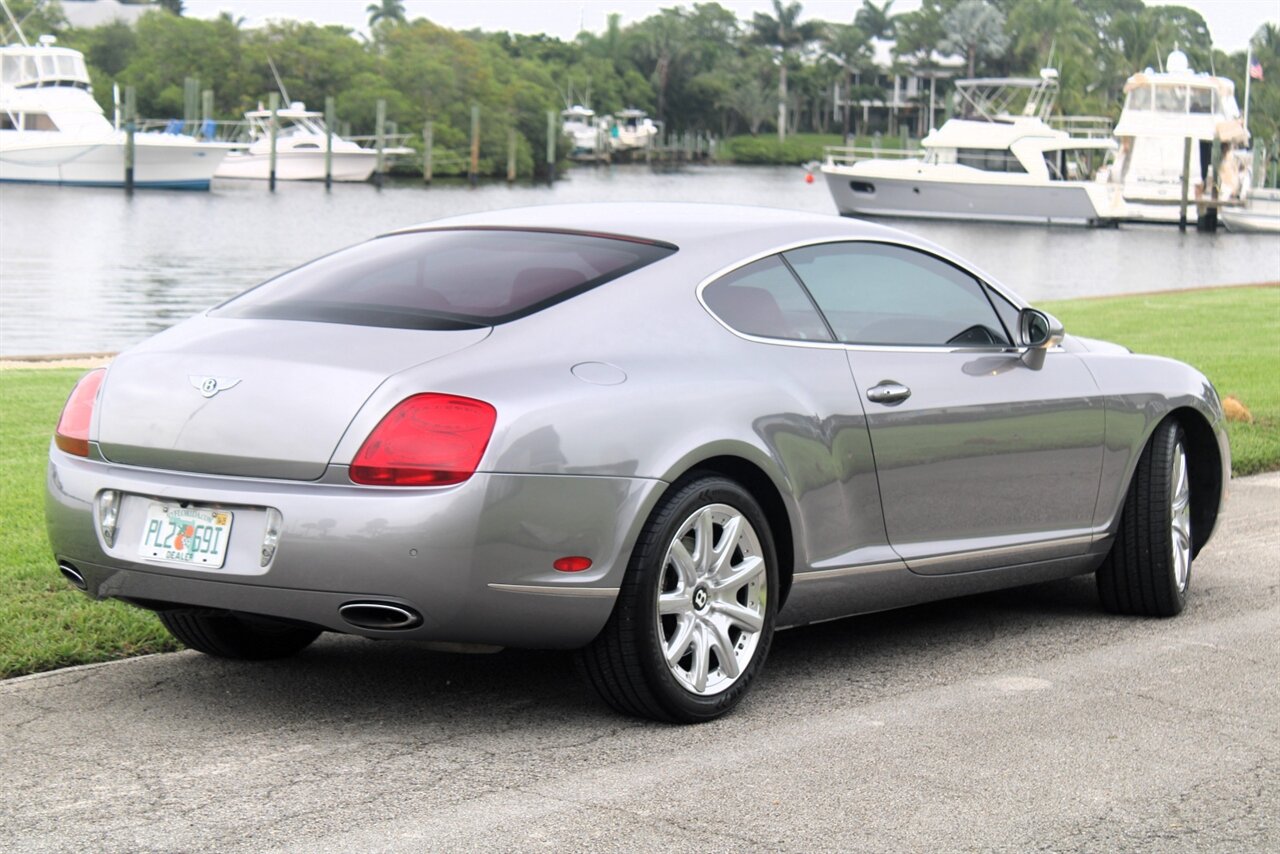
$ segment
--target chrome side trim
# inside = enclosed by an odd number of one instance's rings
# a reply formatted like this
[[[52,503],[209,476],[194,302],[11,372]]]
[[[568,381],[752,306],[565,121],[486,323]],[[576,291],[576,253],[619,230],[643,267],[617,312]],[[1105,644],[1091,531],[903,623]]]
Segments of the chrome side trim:
[[[1095,536],[1091,534],[1083,534],[1070,537],[967,551],[947,553],[925,557],[903,558],[909,567],[922,567],[962,559],[1006,557],[1012,557],[1024,552],[1032,552],[1049,547],[1064,547],[1090,544]]]
[[[586,598],[613,598],[617,596],[619,591],[619,587],[580,587],[541,585],[524,585],[497,583],[487,583],[488,588],[504,592],[539,595],[560,596]]]
[[[857,565],[795,574],[792,581],[793,585],[806,582],[831,579],[866,573],[905,568],[902,561],[891,561]]]

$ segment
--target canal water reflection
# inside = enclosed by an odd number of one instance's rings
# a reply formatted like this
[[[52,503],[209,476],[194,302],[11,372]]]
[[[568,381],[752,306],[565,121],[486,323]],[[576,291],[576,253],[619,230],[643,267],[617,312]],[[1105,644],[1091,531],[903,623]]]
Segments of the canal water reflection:
[[[475,188],[439,182],[428,190],[415,181],[394,182],[380,190],[370,185],[342,185],[327,193],[321,184],[283,184],[273,196],[262,182],[216,181],[212,193],[139,192],[130,198],[119,190],[6,185],[0,188],[0,355],[116,351],[294,265],[385,231],[457,213],[516,206],[585,201],[695,201],[751,204],[834,214],[835,209],[821,180],[805,185],[800,168],[698,167],[664,174],[633,166],[577,170],[553,187],[495,184]],[[1029,300],[1272,281],[1280,281],[1280,236],[1219,233],[1211,236],[1151,226],[1098,229],[897,220],[888,222],[956,251]]]

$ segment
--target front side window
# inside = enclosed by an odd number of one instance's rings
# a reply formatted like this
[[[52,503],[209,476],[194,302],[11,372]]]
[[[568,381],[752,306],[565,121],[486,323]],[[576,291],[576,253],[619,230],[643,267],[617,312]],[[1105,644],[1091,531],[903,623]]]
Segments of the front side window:
[[[58,130],[57,126],[47,114],[29,112],[25,114],[24,123],[24,129],[28,131],[54,131]]]
[[[1025,173],[1025,168],[1015,155],[1008,150],[996,149],[957,149],[956,162],[961,165],[985,171],[996,172]]]
[[[702,295],[710,309],[731,328],[746,334],[783,339],[832,341],[831,336],[809,297],[779,257],[773,256],[737,269],[707,286]]]
[[[982,285],[974,277],[927,253],[894,245],[873,243],[838,243],[807,247],[784,253],[841,342],[852,344],[896,346],[1008,347],[1011,342]]]
[[[216,316],[310,321],[414,329],[467,329],[506,322],[538,311],[648,265],[677,251],[671,245],[595,235],[496,228],[435,230],[388,235],[333,253],[275,278],[223,304],[212,312]]]

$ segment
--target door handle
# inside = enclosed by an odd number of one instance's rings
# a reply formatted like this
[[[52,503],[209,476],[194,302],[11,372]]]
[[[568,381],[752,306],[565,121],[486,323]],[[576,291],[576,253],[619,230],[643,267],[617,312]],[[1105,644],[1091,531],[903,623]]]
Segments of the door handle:
[[[894,405],[900,403],[910,397],[911,391],[908,387],[891,380],[885,380],[866,390],[866,397],[873,402],[889,405]]]

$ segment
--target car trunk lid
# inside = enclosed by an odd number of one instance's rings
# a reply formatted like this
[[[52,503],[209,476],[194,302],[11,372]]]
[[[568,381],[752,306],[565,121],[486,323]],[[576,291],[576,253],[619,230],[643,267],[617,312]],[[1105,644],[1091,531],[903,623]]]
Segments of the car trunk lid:
[[[110,367],[98,408],[96,437],[104,458],[122,464],[223,475],[308,480],[320,478],[351,421],[368,398],[389,376],[469,347],[489,336],[490,327],[445,331],[410,330],[321,323],[201,318],[179,325],[118,357]]]

